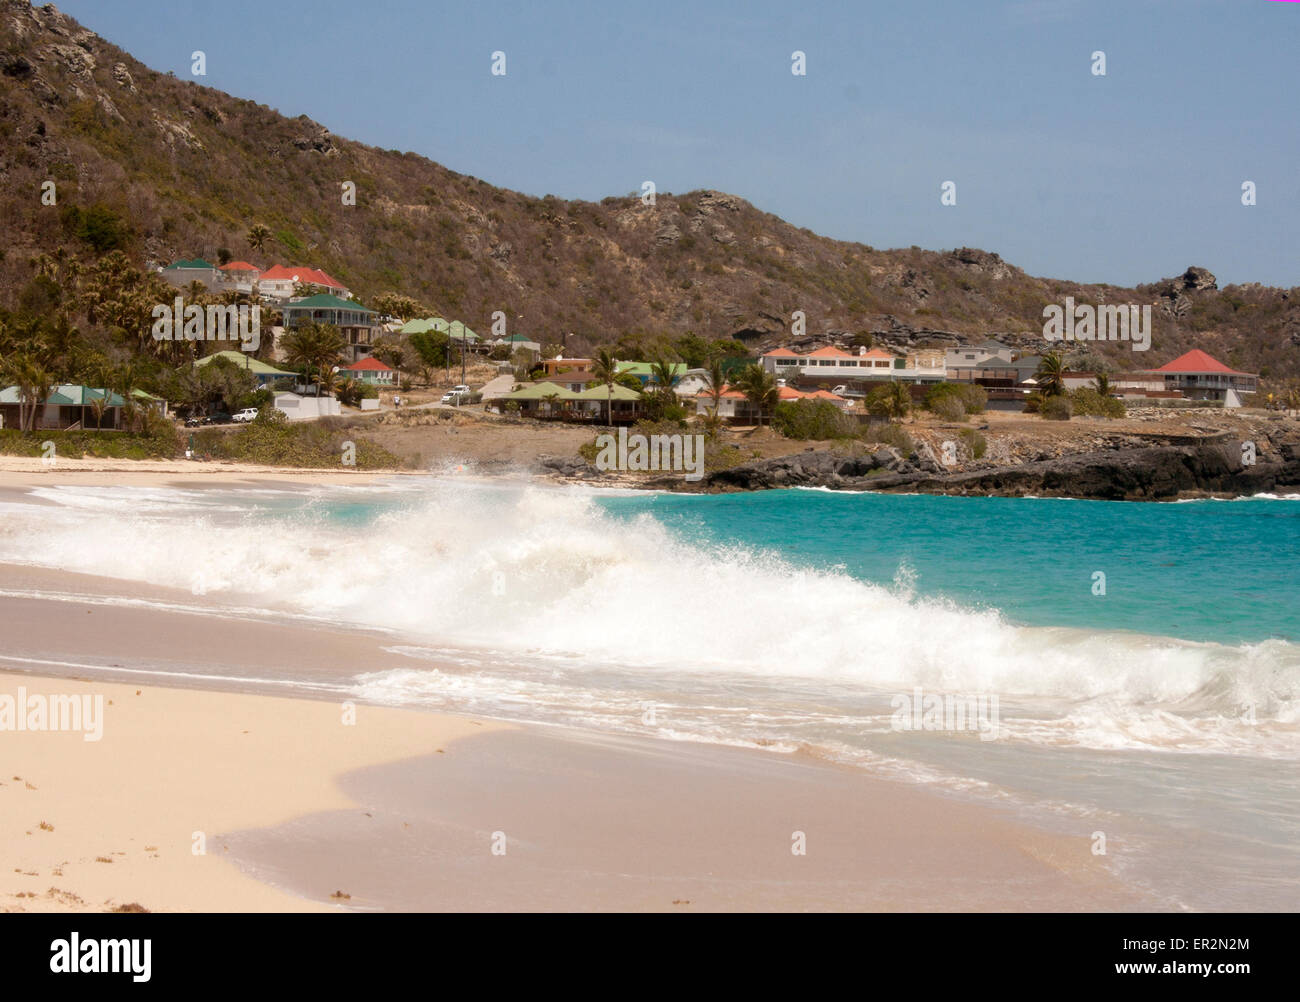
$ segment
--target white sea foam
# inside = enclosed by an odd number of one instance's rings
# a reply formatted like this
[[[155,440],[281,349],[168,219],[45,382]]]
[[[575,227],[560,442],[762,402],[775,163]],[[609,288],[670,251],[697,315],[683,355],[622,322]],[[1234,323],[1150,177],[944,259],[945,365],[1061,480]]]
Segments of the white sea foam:
[[[466,668],[515,663],[521,669],[463,676],[458,698],[540,705],[604,712],[601,693],[623,688],[638,698],[658,698],[671,685],[703,698],[735,684],[760,685],[775,696],[803,685],[834,692],[836,712],[861,694],[912,690],[993,694],[1028,705],[1025,719],[1003,720],[1012,739],[1103,748],[1141,747],[1291,756],[1300,753],[1300,648],[1277,640],[1233,647],[1124,633],[1016,626],[997,612],[917,596],[906,565],[891,587],[857,581],[841,570],[804,568],[760,550],[689,543],[646,514],[626,521],[609,515],[585,492],[494,485],[456,478],[393,494],[391,507],[366,525],[342,523],[314,504],[291,515],[217,492],[89,488],[40,490],[48,504],[11,512],[0,526],[0,559],[200,591],[207,602],[260,600],[304,615],[378,627],[432,643]],[[435,685],[454,688],[452,680],[422,668],[418,674],[366,679],[367,695],[428,703]]]

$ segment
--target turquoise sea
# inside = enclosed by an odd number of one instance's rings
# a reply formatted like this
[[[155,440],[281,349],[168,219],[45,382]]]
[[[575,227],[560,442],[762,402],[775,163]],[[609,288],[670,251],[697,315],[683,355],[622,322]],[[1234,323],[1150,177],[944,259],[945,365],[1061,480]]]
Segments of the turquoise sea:
[[[1110,866],[1170,909],[1294,909],[1300,892],[1300,500],[1280,498],[1157,504],[856,494],[803,490],[712,496],[610,492],[449,475],[352,488],[187,490],[163,488],[49,487],[0,505],[0,561],[61,568],[188,590],[195,605],[345,623],[386,631],[388,651],[400,665],[285,670],[273,682],[365,700],[816,756],[953,797],[978,799],[1041,826],[1076,835],[1083,853],[1105,832]]]

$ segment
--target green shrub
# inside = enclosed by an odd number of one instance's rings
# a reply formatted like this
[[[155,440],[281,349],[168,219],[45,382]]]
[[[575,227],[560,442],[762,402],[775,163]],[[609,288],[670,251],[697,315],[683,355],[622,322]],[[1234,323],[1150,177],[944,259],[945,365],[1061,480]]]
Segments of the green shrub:
[[[915,444],[900,425],[892,423],[883,424],[871,423],[863,429],[861,437],[864,442],[875,443],[892,446],[905,456],[911,455],[915,450]]]
[[[119,249],[125,249],[130,241],[131,232],[128,222],[112,209],[102,203],[97,203],[86,210],[74,205],[66,205],[60,211],[62,223],[66,232],[87,244],[100,254]]]
[[[39,430],[25,434],[15,429],[0,429],[0,454],[40,457],[45,455],[44,442],[54,442],[56,464],[58,457],[77,458],[161,459],[180,457],[183,447],[175,425],[169,420],[151,412],[143,418],[145,431],[138,433],[88,430],[76,431]]]
[[[826,400],[797,400],[778,403],[773,414],[771,424],[777,432],[787,438],[803,440],[820,440],[850,437],[857,434],[857,421],[844,413],[834,404]]]
[[[974,414],[983,413],[987,405],[987,390],[976,384],[945,382],[936,385],[927,392],[925,399],[925,407],[938,413],[935,409],[937,404],[944,399],[957,399],[966,414]]]
[[[954,394],[944,394],[931,401],[927,401],[927,407],[938,417],[947,421],[965,421],[967,417],[967,412],[961,400]]]
[[[973,429],[966,429],[959,432],[960,436],[966,443],[973,458],[978,459],[982,458],[986,454],[987,448],[987,441],[979,432]]]
[[[1123,418],[1126,413],[1125,404],[1121,400],[1108,396],[1104,396],[1092,387],[1082,387],[1069,394],[1073,415],[1096,416],[1111,418]]]
[[[351,442],[355,447],[355,469],[392,469],[402,465],[397,457],[374,443],[351,433],[344,422],[327,419],[312,422],[290,423],[281,412],[268,408],[245,427],[235,432],[204,430],[195,435],[197,453],[210,458],[267,465],[329,469],[341,468],[345,444]]]
[[[1051,420],[1068,421],[1072,415],[1070,399],[1064,395],[1046,396],[1042,401],[1039,411],[1044,419]]]

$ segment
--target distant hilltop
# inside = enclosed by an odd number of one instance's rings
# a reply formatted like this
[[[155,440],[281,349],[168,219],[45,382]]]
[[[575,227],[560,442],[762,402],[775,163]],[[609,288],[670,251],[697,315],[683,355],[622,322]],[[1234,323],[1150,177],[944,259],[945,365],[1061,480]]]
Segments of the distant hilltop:
[[[396,291],[484,329],[495,311],[538,341],[562,340],[578,352],[635,333],[737,338],[759,352],[790,339],[795,311],[803,313],[805,339],[829,343],[871,334],[899,348],[926,343],[957,344],[994,335],[1009,343],[1042,346],[1042,309],[1069,296],[1079,303],[1152,305],[1155,329],[1149,365],[1198,347],[1231,365],[1270,377],[1300,377],[1300,296],[1292,291],[1249,285],[1220,288],[1205,268],[1190,267],[1181,276],[1130,289],[1032,277],[984,249],[886,250],[819,237],[722,191],[657,192],[651,206],[637,192],[590,202],[535,197],[491,186],[412,153],[382,150],[339,137],[307,117],[287,118],[269,108],[145,66],[50,5],[35,8],[28,0],[0,0],[0,178],[7,240],[0,266],[0,303],[8,304],[30,275],[34,255],[74,244],[80,255],[121,247],[138,263],[230,259],[303,263],[333,276],[361,299]],[[255,254],[245,238],[254,223],[270,233]],[[57,187],[57,208],[40,203],[41,185],[51,179]],[[343,204],[343,182],[355,185],[355,204]],[[1095,350],[1118,357],[1125,347],[1106,343]]]

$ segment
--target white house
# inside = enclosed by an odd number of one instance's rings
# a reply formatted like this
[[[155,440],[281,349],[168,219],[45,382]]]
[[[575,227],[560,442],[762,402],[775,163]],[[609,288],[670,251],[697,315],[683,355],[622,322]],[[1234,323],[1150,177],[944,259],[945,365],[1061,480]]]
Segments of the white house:
[[[1012,362],[1014,353],[1013,349],[999,342],[990,339],[979,345],[948,348],[945,353],[945,369],[971,368],[976,362],[992,357],[1008,363]]]
[[[286,300],[293,296],[297,285],[315,286],[319,287],[329,294],[345,300],[350,299],[350,292],[342,283],[320,270],[302,267],[287,267],[276,265],[261,273],[258,279],[258,290],[261,295],[270,298]]]
[[[687,369],[672,389],[679,397],[693,399],[699,394],[706,390],[708,384],[706,372],[703,368]]]
[[[855,354],[833,346],[826,346],[804,355],[784,347],[765,353],[759,360],[766,370],[784,378],[802,377],[832,382],[855,381],[879,381],[940,382],[946,377],[946,370],[935,353],[915,352],[904,358],[880,348],[859,348]]]

